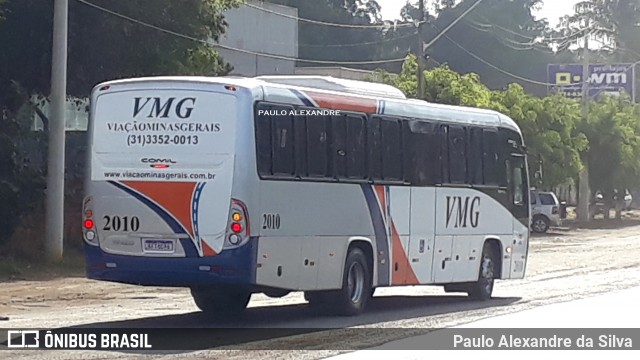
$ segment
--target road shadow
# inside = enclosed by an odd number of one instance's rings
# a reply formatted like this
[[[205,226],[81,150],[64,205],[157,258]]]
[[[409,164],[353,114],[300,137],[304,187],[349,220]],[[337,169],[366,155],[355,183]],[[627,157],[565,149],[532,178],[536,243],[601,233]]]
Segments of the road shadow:
[[[70,327],[63,329],[106,329],[142,329],[141,331],[156,331],[153,342],[162,344],[164,339],[170,343],[180,336],[180,350],[166,351],[170,348],[143,352],[147,354],[154,353],[179,353],[223,347],[235,348],[248,343],[285,338],[297,335],[346,331],[345,336],[349,336],[356,331],[360,337],[367,332],[400,332],[404,329],[384,328],[352,328],[380,323],[468,311],[508,306],[520,300],[518,297],[496,298],[486,301],[472,301],[465,295],[456,296],[447,294],[435,296],[376,296],[370,302],[366,312],[360,316],[346,317],[330,315],[325,311],[314,308],[305,303],[276,306],[249,307],[241,317],[230,320],[220,320],[212,319],[200,312],[140,318],[120,321],[91,323]],[[328,346],[320,342],[323,337],[318,337],[318,343],[305,342],[305,348]],[[168,327],[177,331],[166,330],[160,331]],[[406,328],[414,332],[418,328]],[[118,352],[140,352],[118,350]]]
[[[620,229],[624,228],[640,226],[640,219],[634,218],[627,218],[623,217],[622,219],[593,219],[588,222],[582,222],[574,221],[566,225],[573,229],[584,229],[595,230],[599,229],[608,230]]]
[[[531,234],[530,232],[532,238],[538,238],[542,239],[547,238],[566,237],[572,234],[568,233],[571,229],[567,227],[552,227],[545,233],[537,233],[532,231]]]

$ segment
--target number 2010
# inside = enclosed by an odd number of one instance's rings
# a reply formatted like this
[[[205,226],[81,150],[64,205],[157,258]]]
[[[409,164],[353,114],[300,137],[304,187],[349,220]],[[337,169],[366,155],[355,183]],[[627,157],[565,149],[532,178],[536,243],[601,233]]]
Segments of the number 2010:
[[[127,216],[122,217],[118,216],[104,216],[105,224],[102,230],[109,231],[138,231],[140,224],[139,218],[135,216],[131,217]]]
[[[278,214],[263,214],[263,229],[279,229],[280,227],[280,215]]]

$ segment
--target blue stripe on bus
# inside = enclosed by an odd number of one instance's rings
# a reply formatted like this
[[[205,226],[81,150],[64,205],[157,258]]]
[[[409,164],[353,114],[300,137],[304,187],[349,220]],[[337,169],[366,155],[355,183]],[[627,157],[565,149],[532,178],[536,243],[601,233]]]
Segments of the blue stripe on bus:
[[[315,106],[304,94],[297,90],[292,90],[294,89],[290,90],[293,93],[303,102],[305,106],[311,107],[315,107]]]
[[[363,184],[361,186],[368,206],[374,229],[375,238],[378,254],[374,254],[374,261],[380,264],[379,258],[378,257],[381,250],[384,250],[383,255],[384,262],[383,266],[378,266],[378,284],[382,285],[386,285],[390,284],[389,264],[389,242],[382,214],[372,186]]]
[[[175,234],[187,233],[185,229],[170,215],[164,210],[142,195],[131,189],[130,189],[123,185],[116,182],[109,182],[113,185],[128,193],[151,209],[153,211],[162,218],[162,219],[171,229]],[[198,252],[195,246],[191,240],[187,241],[181,241],[186,255],[195,257],[198,256]]]

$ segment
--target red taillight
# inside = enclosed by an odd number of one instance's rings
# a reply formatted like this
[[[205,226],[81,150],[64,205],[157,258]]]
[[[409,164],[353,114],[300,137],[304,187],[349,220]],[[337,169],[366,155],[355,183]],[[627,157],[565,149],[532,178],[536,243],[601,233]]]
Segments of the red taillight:
[[[556,206],[555,205],[552,209],[552,214],[558,214],[559,212],[559,208]]]
[[[94,226],[94,221],[91,219],[86,219],[84,222],[84,227],[87,229],[92,229]]]
[[[170,165],[162,164],[155,164],[151,165],[152,168],[161,169],[168,168],[169,166]]]
[[[231,230],[236,233],[240,233],[242,230],[242,225],[238,223],[233,223],[231,226]]]

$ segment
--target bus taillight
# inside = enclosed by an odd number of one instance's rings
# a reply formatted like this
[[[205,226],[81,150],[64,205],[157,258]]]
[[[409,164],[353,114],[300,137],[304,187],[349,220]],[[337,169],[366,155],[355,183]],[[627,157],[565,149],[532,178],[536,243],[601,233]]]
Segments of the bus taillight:
[[[242,230],[242,225],[238,223],[233,223],[231,226],[231,230],[235,233],[240,233]]]
[[[235,247],[239,246],[249,238],[249,232],[248,213],[245,204],[242,202],[236,199],[232,200],[229,218],[229,226],[228,235],[225,242],[225,247]]]
[[[92,206],[92,197],[86,197],[83,203],[83,232],[84,238],[86,242],[92,245],[97,245],[97,238],[95,230],[95,222],[92,218],[94,214],[91,208]]]
[[[94,221],[91,219],[85,219],[84,224],[85,229],[89,230],[94,228]]]

